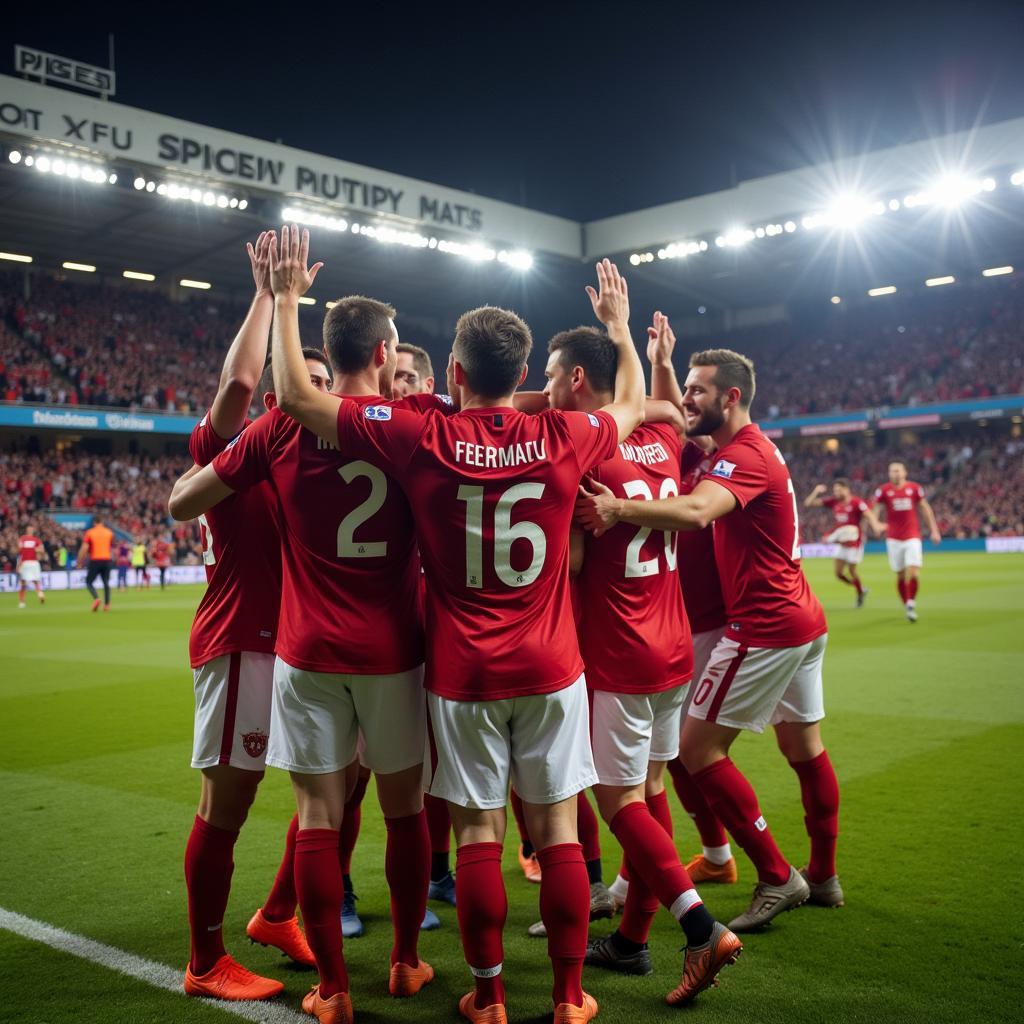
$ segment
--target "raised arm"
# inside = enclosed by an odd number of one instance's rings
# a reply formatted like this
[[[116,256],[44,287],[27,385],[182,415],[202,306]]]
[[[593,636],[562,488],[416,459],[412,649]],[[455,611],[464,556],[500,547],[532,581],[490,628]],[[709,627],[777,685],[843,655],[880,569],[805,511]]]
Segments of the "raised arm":
[[[606,327],[609,337],[616,349],[618,359],[613,402],[601,409],[615,419],[618,429],[618,439],[621,443],[643,420],[644,382],[643,369],[629,330],[629,309],[628,286],[613,263],[604,258],[597,266],[599,291],[590,286],[586,288],[598,320]]]
[[[678,410],[682,409],[683,395],[672,362],[672,356],[676,341],[667,316],[658,311],[654,315],[652,325],[647,328],[648,339],[647,356],[652,368],[652,398],[669,402]]]
[[[685,420],[679,408],[669,401],[646,397],[644,404],[644,420],[645,424],[662,423],[670,425],[681,439],[686,439],[686,427]]]
[[[887,526],[878,517],[875,510],[868,505],[864,514],[864,518],[872,532],[873,536],[877,538],[883,535],[887,531]]]
[[[926,499],[922,497],[919,503],[920,508],[924,515],[926,524],[929,530],[931,541],[936,544],[941,543],[941,534],[938,528],[937,521],[930,503]]]
[[[817,484],[809,494],[804,498],[804,506],[808,508],[817,507],[821,507],[823,503],[821,496],[826,490],[825,484]]]
[[[656,500],[629,500],[616,498],[609,488],[595,481],[589,481],[581,486],[575,509],[575,519],[598,537],[620,521],[661,531],[691,531],[703,529],[716,519],[731,512],[736,507],[736,499],[730,491],[709,480],[704,480],[688,495]]]
[[[266,362],[267,348],[274,306],[269,277],[269,263],[270,245],[274,232],[261,232],[255,244],[246,243],[256,289],[250,308],[225,358],[217,394],[211,407],[210,424],[219,438],[230,439],[237,435],[244,425],[251,401]]]
[[[272,335],[272,360],[276,402],[281,410],[334,446],[338,445],[337,424],[339,397],[318,391],[311,383],[302,353],[298,317],[299,298],[308,291],[323,264],[318,262],[308,269],[309,232],[305,228],[300,233],[297,225],[284,225],[280,234],[280,248],[273,240],[270,247],[271,285],[274,296],[274,321]]]

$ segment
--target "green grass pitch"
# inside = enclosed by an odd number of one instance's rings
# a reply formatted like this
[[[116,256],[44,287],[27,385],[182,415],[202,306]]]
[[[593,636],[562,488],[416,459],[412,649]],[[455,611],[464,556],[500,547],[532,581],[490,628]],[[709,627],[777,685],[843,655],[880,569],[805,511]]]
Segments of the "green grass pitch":
[[[1024,997],[1021,842],[1024,800],[1020,759],[1024,737],[1024,557],[946,554],[927,557],[916,626],[905,622],[884,557],[869,556],[863,570],[872,592],[864,609],[854,610],[851,590],[832,580],[830,562],[808,561],[807,572],[830,617],[824,734],[842,785],[840,870],[848,905],[838,912],[806,907],[782,917],[764,934],[748,937],[743,958],[690,1010],[671,1010],[662,1000],[679,978],[681,932],[663,912],[651,937],[655,975],[638,979],[587,971],[584,985],[599,998],[602,1022],[678,1019],[682,1015],[708,1022],[948,1022],[1021,1020]],[[200,589],[184,588],[116,594],[111,615],[91,615],[85,593],[54,593],[45,607],[19,611],[14,594],[0,599],[0,807],[0,906],[182,970],[188,954],[182,856],[199,789],[189,765],[192,697],[185,638]],[[239,1019],[0,930],[0,1019],[7,1022],[220,1021]],[[353,872],[368,935],[346,943],[357,1021],[446,1021],[456,1019],[456,998],[469,987],[452,907],[437,906],[443,929],[424,935],[420,951],[438,970],[437,981],[414,1000],[397,1003],[385,994],[390,931],[383,873],[384,827],[370,795]],[[248,967],[286,981],[285,1004],[295,1009],[314,977],[244,939],[244,925],[273,878],[292,805],[286,776],[271,770],[237,846],[234,888],[224,929],[229,947]],[[524,934],[538,915],[538,889],[522,880],[510,837],[505,860],[509,905],[505,958],[511,1020],[537,1022],[551,1018],[546,944]],[[781,847],[798,866],[806,861],[806,846],[797,781],[768,736],[740,738],[733,757],[752,780]],[[703,888],[710,910],[725,921],[746,905],[755,877],[741,858],[739,886]],[[678,846],[684,857],[698,850],[696,834],[672,796]],[[613,878],[619,850],[604,832],[605,881]]]

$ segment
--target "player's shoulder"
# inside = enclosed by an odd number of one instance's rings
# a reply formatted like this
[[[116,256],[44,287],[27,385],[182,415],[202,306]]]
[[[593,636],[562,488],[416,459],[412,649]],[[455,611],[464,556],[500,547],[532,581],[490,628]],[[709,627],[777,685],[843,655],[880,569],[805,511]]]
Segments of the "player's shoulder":
[[[456,411],[451,396],[424,392],[393,401],[395,407],[423,413],[438,412],[448,416]]]

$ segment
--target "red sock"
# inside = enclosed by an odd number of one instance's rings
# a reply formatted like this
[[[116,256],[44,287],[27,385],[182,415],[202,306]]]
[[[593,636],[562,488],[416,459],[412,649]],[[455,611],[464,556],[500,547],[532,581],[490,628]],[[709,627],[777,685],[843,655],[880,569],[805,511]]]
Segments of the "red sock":
[[[647,942],[652,923],[659,907],[659,901],[644,883],[638,871],[632,870],[622,916],[618,931],[626,938],[633,942],[640,944]]]
[[[902,602],[905,603],[908,599],[908,583],[902,579],[898,579],[897,584],[900,597]]]
[[[340,916],[343,899],[342,874],[338,854],[339,832],[331,829],[301,829],[297,832],[294,871],[296,888],[306,936],[315,958],[320,977],[320,994],[324,999],[348,989],[349,982],[342,950]]]
[[[861,579],[856,575],[854,574],[851,581],[855,587],[858,594],[859,595],[863,593],[863,587]]]
[[[756,795],[749,783],[728,756],[693,774],[693,779],[701,789],[713,811],[747,854],[757,869],[760,880],[780,886],[789,878],[790,866],[779,850],[761,814]]]
[[[542,871],[540,902],[541,917],[547,929],[549,955],[554,973],[553,1000],[555,1004],[569,1003],[575,1006],[583,1006],[582,971],[587,942],[590,900],[589,883],[581,844],[566,843],[547,847],[537,853]]]
[[[583,848],[584,861],[600,860],[601,856],[600,837],[598,818],[584,792],[580,792],[577,797],[577,828],[579,840]]]
[[[295,914],[297,900],[294,877],[295,838],[298,830],[298,816],[294,815],[287,832],[285,851],[272,888],[265,901],[262,909],[264,918],[269,921],[278,922],[290,920]]]
[[[631,882],[633,877],[631,874],[627,858],[623,855],[619,870],[619,874],[626,882]]]
[[[345,805],[340,833],[340,840],[338,850],[342,874],[346,876],[351,874],[351,862],[361,825],[361,805],[366,793],[369,777],[360,774],[352,794]]]
[[[668,764],[669,769],[677,795],[684,809],[695,824],[699,833],[702,845],[706,847],[721,847],[728,843],[727,833],[697,785],[686,769],[681,760],[678,758]]]
[[[444,853],[450,850],[451,819],[446,801],[424,793],[424,804],[430,840],[430,848],[433,853]]]
[[[22,587],[19,591],[19,603],[24,603],[26,595],[26,588]]]
[[[459,847],[456,857],[456,907],[465,959],[474,975],[476,991],[475,1004],[478,1009],[506,1001],[501,973],[503,960],[502,934],[508,907],[501,867],[502,844],[496,843],[475,843]]]
[[[391,964],[400,962],[413,966],[418,965],[417,942],[426,907],[430,868],[430,842],[425,813],[421,810],[418,814],[396,818],[385,818],[387,837],[385,872],[391,895],[391,914],[394,931],[394,943],[391,955]]]
[[[837,779],[826,750],[819,755],[808,761],[789,763],[800,779],[802,801],[805,812],[805,826],[811,842],[811,855],[808,870],[810,881],[823,882],[836,874],[836,850],[838,831],[839,791]]]
[[[666,791],[664,790],[660,793],[646,798],[646,803],[651,815],[671,839],[674,833],[674,825]]]
[[[682,895],[695,889],[693,883],[680,861],[672,839],[653,816],[645,802],[635,801],[621,808],[608,825],[621,844],[631,868],[631,883],[640,876],[662,905],[671,910]]]
[[[531,843],[527,827],[521,798],[520,798],[513,788],[510,795],[510,801],[518,830],[521,844],[531,847]]]
[[[912,578],[907,581],[907,592],[909,600],[915,600],[918,590],[918,578]]]
[[[206,974],[225,953],[222,925],[228,900],[233,869],[233,849],[239,833],[216,828],[196,815],[185,853],[185,876],[187,889],[191,944],[190,968],[195,975]]]

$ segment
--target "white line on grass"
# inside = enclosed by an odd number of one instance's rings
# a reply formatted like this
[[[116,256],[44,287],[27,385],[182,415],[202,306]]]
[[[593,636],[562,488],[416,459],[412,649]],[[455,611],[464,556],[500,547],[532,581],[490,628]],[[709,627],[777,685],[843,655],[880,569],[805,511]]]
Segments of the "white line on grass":
[[[0,928],[147,983],[155,987],[183,996],[183,973],[167,966],[47,924],[0,907]],[[258,1024],[308,1024],[310,1018],[279,1004],[258,1001],[232,1002],[203,998],[201,1002]]]

